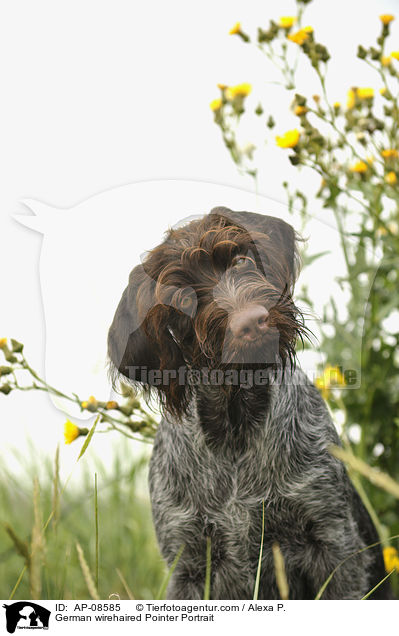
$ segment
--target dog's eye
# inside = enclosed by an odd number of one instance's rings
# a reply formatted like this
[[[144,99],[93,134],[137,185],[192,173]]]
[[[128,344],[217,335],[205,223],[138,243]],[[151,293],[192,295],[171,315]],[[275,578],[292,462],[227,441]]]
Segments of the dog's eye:
[[[243,256],[239,256],[235,258],[233,262],[233,266],[237,268],[242,268],[248,265],[248,261],[247,257]]]
[[[194,290],[189,288],[181,289],[176,291],[170,303],[174,308],[188,315],[192,315],[195,310],[197,303],[197,299]]]
[[[183,309],[189,309],[192,307],[193,303],[193,298],[189,295],[185,295],[180,301],[180,307]]]

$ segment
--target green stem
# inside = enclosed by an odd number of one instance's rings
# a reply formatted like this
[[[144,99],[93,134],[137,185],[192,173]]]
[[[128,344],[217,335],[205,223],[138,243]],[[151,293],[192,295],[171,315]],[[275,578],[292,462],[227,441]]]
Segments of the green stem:
[[[72,398],[69,396],[56,389],[43,380],[30,366],[22,354],[22,360],[21,364],[24,369],[28,370],[31,375],[39,382],[44,386],[47,391],[57,396],[70,401],[80,404],[76,398]]]

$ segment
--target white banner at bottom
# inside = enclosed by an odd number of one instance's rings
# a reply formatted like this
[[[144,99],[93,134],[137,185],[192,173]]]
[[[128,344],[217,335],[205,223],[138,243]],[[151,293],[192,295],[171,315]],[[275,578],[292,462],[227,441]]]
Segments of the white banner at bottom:
[[[344,634],[352,633],[353,627],[364,636],[372,636],[385,630],[391,631],[396,624],[399,613],[399,601],[211,601],[189,601],[117,600],[113,599],[108,601],[74,600],[42,601],[2,601],[0,615],[0,633],[18,634],[19,630],[45,630],[55,634],[70,634],[72,629],[74,634],[118,634],[129,633],[152,634],[159,630],[160,634],[187,635],[187,629],[198,630],[206,629],[207,633],[220,633],[220,630],[239,630],[254,629],[271,630],[275,633],[315,636],[339,629]]]

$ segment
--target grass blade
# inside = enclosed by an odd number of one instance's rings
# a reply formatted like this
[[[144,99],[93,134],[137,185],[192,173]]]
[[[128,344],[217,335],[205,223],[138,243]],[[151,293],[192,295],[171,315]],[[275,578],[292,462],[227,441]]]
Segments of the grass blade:
[[[100,598],[91,573],[88,565],[85,559],[83,551],[79,543],[76,543],[76,547],[80,564],[85,581],[92,599],[97,600]]]
[[[95,584],[98,591],[99,588],[99,534],[98,513],[97,480],[97,473],[95,473],[95,479],[94,502],[95,524],[95,553],[96,551],[95,558]]]
[[[211,571],[211,538],[207,536],[206,553],[206,569],[205,578],[204,595],[203,600],[209,600],[210,598]]]
[[[59,443],[56,449],[54,470],[53,487],[53,498],[52,503],[53,521],[52,525],[55,532],[57,532],[57,530],[60,514],[60,504],[59,481]]]
[[[261,542],[260,546],[259,555],[258,565],[254,589],[253,600],[257,600],[258,599],[260,579],[262,559],[263,553],[264,533],[265,517],[264,500],[262,500],[262,523]]]
[[[184,543],[178,551],[174,560],[171,567],[167,573],[160,587],[156,598],[158,600],[163,598],[167,588],[170,579],[177,565],[184,550],[185,546]]]
[[[29,566],[25,565],[20,574],[12,591],[9,597],[9,601],[13,599],[16,592],[28,567]]]
[[[335,445],[331,445],[328,450],[332,455],[346,464],[351,468],[366,477],[370,482],[396,497],[399,498],[399,483],[394,480],[387,474],[370,467],[367,463],[340,447]]]
[[[129,600],[135,600],[134,596],[129,587],[127,582],[122,573],[117,567],[116,570],[117,574],[121,581]]]
[[[344,559],[335,567],[321,587],[314,600],[320,600],[320,599],[331,580],[334,575],[343,564],[350,559],[359,554],[367,550],[375,547],[385,542],[382,541],[378,541],[352,553]],[[399,534],[387,538],[387,542],[388,541],[399,538]]]
[[[100,414],[96,419],[93,425],[85,439],[85,440],[79,455],[77,459],[77,461],[79,461],[86,451],[93,436],[95,431],[96,426],[100,418]]]
[[[41,599],[41,574],[44,546],[44,542],[43,525],[41,516],[39,484],[36,477],[34,480],[33,502],[34,512],[34,521],[32,529],[31,548],[29,573],[30,575],[30,595],[32,599]]]
[[[365,600],[368,599],[371,594],[386,580],[392,575],[392,573],[396,571],[396,568],[393,568],[386,576],[363,597],[362,598],[361,600]]]
[[[18,554],[24,558],[28,567],[29,565],[30,557],[28,544],[24,541],[19,538],[10,524],[4,522],[4,527],[7,533],[13,542],[16,550]]]
[[[276,541],[272,546],[274,564],[276,581],[280,596],[281,600],[289,600],[289,587],[286,575],[284,559],[279,545]]]

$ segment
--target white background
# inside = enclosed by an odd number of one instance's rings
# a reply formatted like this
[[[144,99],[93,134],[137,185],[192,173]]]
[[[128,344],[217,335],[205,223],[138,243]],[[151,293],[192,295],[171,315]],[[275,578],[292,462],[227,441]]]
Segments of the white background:
[[[290,98],[283,89],[271,83],[277,74],[259,53],[227,33],[238,19],[246,30],[253,33],[260,24],[266,27],[270,18],[293,13],[294,5],[290,0],[241,2],[229,0],[190,2],[180,0],[136,2],[14,0],[3,4],[0,21],[1,96],[0,139],[1,188],[0,193],[0,337],[13,337],[25,343],[27,357],[38,371],[44,374],[46,333],[55,325],[46,324],[39,274],[39,261],[43,237],[14,222],[13,213],[29,214],[20,201],[26,198],[40,200],[56,208],[70,208],[101,192],[145,180],[189,180],[253,189],[252,181],[239,176],[222,143],[208,103],[218,95],[217,82],[233,84],[249,81],[255,87],[249,103],[255,108],[258,93],[279,122],[278,133],[298,124],[288,110]],[[314,26],[318,40],[326,43],[333,57],[329,90],[333,100],[345,101],[346,92],[351,85],[379,85],[363,63],[355,59],[357,43],[372,44],[380,28],[379,13],[399,12],[399,1],[316,0],[307,10],[306,22]],[[6,398],[0,395],[0,414],[2,430],[2,458],[5,466],[18,470],[10,448],[17,446],[24,456],[27,436],[52,455],[58,442],[62,442],[62,429],[65,418],[43,394],[12,394]],[[106,255],[103,248],[94,251],[98,264],[106,257],[113,264],[101,282],[109,296],[108,315],[112,316],[116,297],[126,281],[111,275],[118,268],[121,238],[129,232],[138,239],[152,231],[157,235],[178,219],[172,218],[173,202],[161,200],[149,216],[132,207],[129,227],[113,222],[119,210],[109,209]],[[69,267],[76,277],[77,262],[85,282],[88,269],[98,285],[92,257],[96,223],[91,219],[93,234],[83,219],[66,233],[62,251],[53,250],[52,260],[46,261],[45,274],[54,286],[59,277],[62,282]],[[281,181],[296,178],[287,161],[287,152],[272,146],[267,151],[259,192],[278,201],[284,201]],[[56,333],[63,333],[64,343],[77,341],[79,320],[87,325],[87,317],[72,288],[58,289]],[[333,263],[319,268],[319,279],[312,282],[328,299],[332,277],[341,266],[339,252],[333,252]],[[68,473],[78,451],[75,445],[62,448],[62,469]],[[107,458],[110,438],[103,436],[93,443],[94,451]],[[301,92],[309,94],[317,90],[306,70],[301,76]],[[190,191],[185,184],[188,214],[202,212]],[[131,255],[132,267],[141,253],[154,245],[137,241]],[[327,215],[321,235],[334,247],[334,233]],[[392,49],[399,49],[398,20],[392,26]],[[74,370],[61,358],[59,362],[71,382]],[[86,270],[83,241],[73,242],[71,235],[87,238]],[[99,332],[99,348],[104,348],[106,333]],[[75,368],[86,364],[83,350]],[[78,278],[77,297],[83,291]]]

